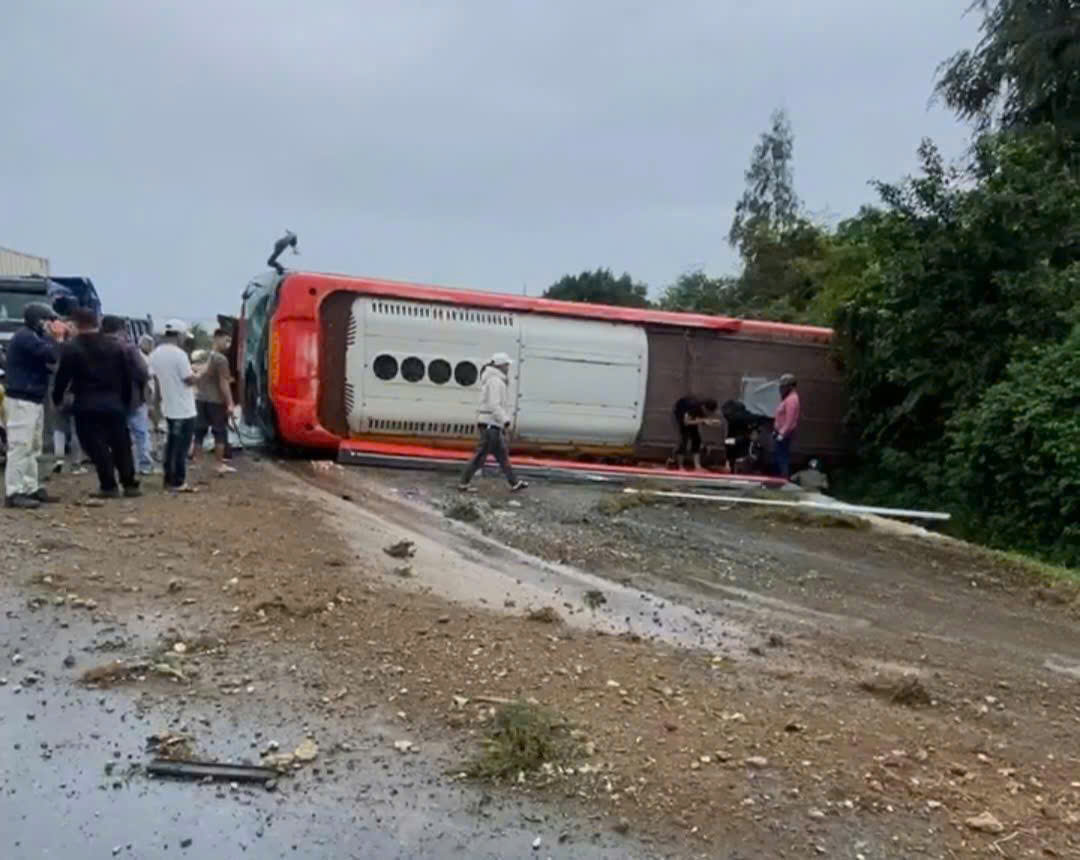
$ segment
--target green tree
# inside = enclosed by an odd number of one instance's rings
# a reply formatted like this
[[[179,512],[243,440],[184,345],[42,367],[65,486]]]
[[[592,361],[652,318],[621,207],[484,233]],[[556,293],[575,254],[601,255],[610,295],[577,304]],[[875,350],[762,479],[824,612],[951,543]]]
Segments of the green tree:
[[[667,287],[658,304],[664,310],[696,313],[712,315],[735,315],[738,305],[735,293],[739,280],[730,277],[710,278],[702,270],[693,270],[680,275],[674,284]]]
[[[544,298],[559,300],[640,308],[646,308],[651,305],[647,295],[647,286],[643,283],[635,282],[627,272],[616,278],[608,268],[599,268],[594,271],[584,271],[578,275],[565,275],[542,294]]]
[[[773,113],[769,129],[763,133],[752,153],[750,165],[744,173],[746,189],[736,205],[734,217],[728,236],[729,242],[745,260],[753,253],[755,238],[761,233],[782,234],[793,227],[798,219],[800,204],[794,189],[793,176],[794,134],[785,110],[778,110]]]
[[[946,476],[961,513],[960,528],[968,535],[1001,547],[1021,548],[1054,561],[1080,567],[1080,325],[1076,325],[1064,341],[1034,348],[1028,355],[1010,364],[1002,381],[986,391],[976,407],[951,421]],[[1075,265],[1065,277],[1080,278]]]
[[[210,349],[213,343],[212,335],[202,323],[195,323],[191,328],[188,334],[188,340],[192,345],[191,350]]]
[[[966,411],[977,407],[986,390],[1001,382],[1008,366],[1038,346],[1060,342],[1068,332],[1080,292],[1075,266],[1080,260],[1080,181],[1054,157],[1058,141],[1050,130],[1022,134],[1002,134],[981,138],[969,170],[949,169],[930,142],[921,146],[922,175],[895,185],[878,185],[884,209],[864,213],[857,226],[861,251],[871,258],[836,314],[837,341],[848,375],[851,416],[868,469],[876,482],[867,495],[905,501],[896,491],[907,488],[907,501],[948,498],[948,487],[941,474],[946,451],[945,426]]]
[[[974,0],[968,11],[982,12],[981,37],[975,48],[958,52],[940,66],[936,94],[962,118],[974,122],[981,133],[999,124],[1004,129],[1030,128],[1048,122],[1060,131],[1074,136],[1080,133],[1080,0]]]

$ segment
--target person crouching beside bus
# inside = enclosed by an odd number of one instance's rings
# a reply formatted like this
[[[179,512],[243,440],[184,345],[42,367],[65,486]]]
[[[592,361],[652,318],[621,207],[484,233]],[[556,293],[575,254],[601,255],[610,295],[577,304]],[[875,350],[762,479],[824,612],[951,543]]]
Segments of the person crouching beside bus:
[[[692,396],[684,396],[674,403],[673,413],[680,437],[679,443],[667,465],[683,469],[685,455],[692,456],[694,470],[702,470],[701,451],[703,442],[699,429],[700,425],[717,423],[721,420],[709,417],[716,412],[718,405],[716,400],[710,399],[701,400]]]
[[[507,354],[499,352],[494,354],[482,371],[480,379],[481,397],[477,417],[480,440],[473,457],[464,470],[458,489],[464,492],[475,490],[470,485],[472,477],[483,465],[489,454],[493,455],[499,464],[513,492],[523,490],[528,486],[526,482],[516,478],[509,460],[506,433],[511,427],[508,384],[511,360]]]

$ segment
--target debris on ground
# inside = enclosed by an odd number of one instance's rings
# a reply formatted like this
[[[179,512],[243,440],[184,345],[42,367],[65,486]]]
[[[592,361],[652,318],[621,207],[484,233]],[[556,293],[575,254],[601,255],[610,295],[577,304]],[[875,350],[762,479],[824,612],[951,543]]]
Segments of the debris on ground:
[[[191,779],[228,780],[234,782],[248,781],[253,782],[265,782],[275,780],[279,775],[277,771],[267,767],[210,762],[178,761],[158,758],[150,762],[146,767],[147,773],[156,776]]]
[[[551,624],[561,623],[562,619],[558,612],[553,608],[549,606],[526,611],[526,619],[530,621]]]
[[[309,762],[314,760],[318,755],[319,749],[314,740],[308,738],[301,742],[294,751],[293,755],[297,761],[304,762]]]
[[[147,740],[147,751],[153,753],[160,759],[179,761],[189,761],[194,758],[193,738],[183,734],[170,732],[164,732],[149,736]]]
[[[448,518],[463,522],[469,523],[478,522],[481,518],[481,512],[479,507],[473,500],[462,500],[454,503],[447,509],[446,514]]]
[[[587,607],[594,611],[602,605],[607,604],[607,599],[603,592],[598,589],[592,589],[585,592],[583,599]]]
[[[965,819],[966,826],[973,830],[990,834],[999,834],[1005,831],[1005,827],[990,811],[986,811],[978,815]]]
[[[384,552],[392,558],[403,559],[413,558],[416,552],[416,546],[414,542],[409,540],[402,540],[384,548]]]
[[[394,749],[401,753],[407,753],[413,750],[413,744],[411,741],[402,739],[394,742],[393,745]]]
[[[916,675],[911,674],[896,678],[871,678],[860,683],[860,688],[876,696],[886,699],[894,704],[909,707],[917,707],[930,706],[933,702],[932,698],[920,679]]]
[[[738,844],[746,857],[790,854],[809,826],[810,852],[874,856],[960,855],[996,843],[1010,856],[1079,856],[1080,785],[1061,731],[1075,708],[1076,628],[1070,605],[1030,598],[1033,583],[955,543],[900,538],[871,529],[779,528],[744,509],[677,501],[632,505],[611,519],[595,512],[606,488],[536,485],[524,518],[480,502],[485,547],[508,546],[519,552],[488,552],[443,516],[454,493],[443,478],[368,472],[341,475],[343,495],[382,500],[364,509],[383,523],[377,529],[342,529],[335,489],[298,497],[273,486],[278,466],[265,466],[190,507],[148,493],[136,510],[151,540],[132,542],[103,562],[96,551],[128,512],[116,505],[101,513],[63,508],[64,529],[83,549],[39,553],[39,522],[5,517],[4,565],[40,576],[12,583],[14,613],[41,590],[33,621],[61,642],[44,658],[38,643],[9,638],[0,657],[6,667],[18,646],[27,657],[2,690],[8,712],[47,735],[43,700],[67,685],[35,668],[79,656],[75,679],[99,647],[125,659],[90,672],[93,687],[129,680],[148,684],[141,696],[76,693],[122,718],[132,702],[128,722],[185,734],[204,724],[240,756],[247,750],[272,775],[309,768],[311,781],[350,799],[364,767],[397,769],[412,786],[425,786],[474,751],[468,772],[522,794],[540,795],[589,820],[583,827],[671,843],[670,856],[715,856],[718,845]],[[423,588],[390,588],[382,577],[412,564],[388,559],[386,543],[424,533]],[[366,755],[331,756],[322,733],[335,724],[377,740]],[[550,712],[549,733],[503,726],[506,708],[542,708]],[[255,709],[283,743],[235,734],[242,708]],[[440,581],[462,573],[462,585],[483,598],[452,603],[440,594]],[[298,743],[315,731],[324,748],[310,765],[297,758]],[[53,734],[47,748],[24,744],[21,755],[58,757],[65,739]],[[537,828],[518,837],[518,856],[539,832],[547,845],[568,828]],[[606,593],[605,616],[587,617],[585,589]],[[394,487],[419,485],[409,508],[394,509]],[[685,627],[672,626],[664,607],[687,609]],[[182,755],[166,738],[157,767]],[[985,809],[1004,830],[975,828]],[[629,845],[607,856],[650,856]],[[577,570],[560,572],[543,563],[562,560]],[[932,715],[911,708],[935,699]],[[147,651],[142,637],[161,630]],[[768,658],[746,658],[750,646]]]
[[[410,565],[405,565],[393,568],[393,573],[397,576],[403,578],[411,578],[415,576],[414,566]]]

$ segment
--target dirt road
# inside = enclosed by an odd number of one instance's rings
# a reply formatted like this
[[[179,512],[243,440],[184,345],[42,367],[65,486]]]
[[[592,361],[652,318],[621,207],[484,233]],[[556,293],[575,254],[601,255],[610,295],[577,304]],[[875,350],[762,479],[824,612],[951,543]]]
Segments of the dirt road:
[[[203,837],[217,847],[243,842],[248,856],[395,856],[832,857],[1076,856],[1080,850],[1080,637],[1075,591],[1036,583],[1018,566],[966,548],[886,534],[839,520],[762,516],[735,506],[637,503],[602,489],[541,484],[513,499],[493,480],[464,505],[441,476],[246,462],[237,476],[211,482],[192,498],[149,497],[95,508],[65,503],[31,515],[0,514],[4,576],[0,739],[17,766],[4,769],[3,831],[18,858],[73,844],[57,817],[40,806],[67,794],[81,836],[128,851],[118,821],[177,850],[186,824],[208,808],[224,809]],[[285,751],[312,735],[320,753],[269,794],[191,784],[162,786],[134,769],[116,790],[99,769],[115,749],[126,767],[144,762],[143,736],[166,729],[189,737],[198,754],[257,760],[273,739]],[[456,777],[490,726],[495,701],[531,698],[571,720],[583,741],[580,762],[496,786],[472,786]],[[82,670],[125,660],[105,690],[76,683]],[[402,539],[414,542],[412,559],[391,559],[383,548]],[[67,477],[56,489],[73,498],[86,485]],[[557,623],[528,620],[526,613],[546,608]],[[268,841],[267,814],[284,837]]]

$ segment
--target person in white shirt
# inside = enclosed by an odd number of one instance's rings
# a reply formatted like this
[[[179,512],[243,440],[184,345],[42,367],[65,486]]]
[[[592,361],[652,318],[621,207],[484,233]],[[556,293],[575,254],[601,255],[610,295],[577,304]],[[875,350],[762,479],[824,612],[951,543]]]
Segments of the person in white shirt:
[[[458,488],[461,492],[473,492],[470,482],[476,471],[482,468],[489,454],[495,457],[514,493],[526,488],[528,484],[516,477],[509,461],[506,435],[512,425],[508,387],[511,359],[507,354],[500,352],[494,354],[483,370],[480,379],[480,403],[477,414],[477,425],[480,438],[475,453],[462,474]]]
[[[188,451],[193,439],[196,415],[195,392],[196,377],[187,354],[179,345],[186,332],[186,325],[178,319],[165,322],[163,342],[150,354],[149,365],[154,379],[161,413],[167,421],[167,432],[163,464],[165,488],[172,492],[195,492],[194,488],[187,484],[186,475]]]

